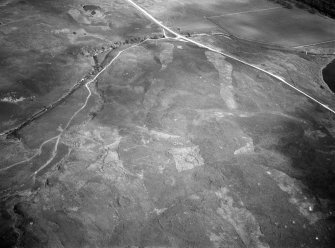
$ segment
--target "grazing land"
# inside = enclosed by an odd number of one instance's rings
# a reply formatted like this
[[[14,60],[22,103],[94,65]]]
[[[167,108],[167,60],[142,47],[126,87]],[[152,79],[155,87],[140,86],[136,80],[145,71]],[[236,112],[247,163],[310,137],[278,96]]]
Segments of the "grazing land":
[[[207,20],[206,17],[239,12],[271,8],[277,8],[282,6],[264,0],[253,0],[239,1],[229,0],[221,1],[211,0],[206,2],[193,0],[187,1],[178,1],[174,0],[170,1],[143,0],[137,2],[148,10],[154,15],[159,15],[160,19],[168,26],[181,29],[181,31],[191,32],[222,32],[219,27]]]
[[[296,9],[288,10],[266,0],[217,0],[203,1],[189,0],[104,0],[70,1],[8,0],[0,2],[0,17],[1,51],[0,73],[2,77],[0,111],[0,247],[51,248],[58,247],[135,248],[221,248],[226,247],[247,248],[333,248],[335,243],[335,97],[322,76],[322,70],[335,58],[333,42],[322,42],[333,38],[333,20]]]
[[[92,56],[101,51],[107,50],[114,42],[123,41],[135,37],[149,35],[157,30],[150,28],[152,24],[136,14],[134,10],[127,8],[124,3],[113,2],[109,3],[103,1],[95,3],[98,9],[92,10],[83,7],[82,1],[45,1],[41,2],[34,0],[24,1],[8,1],[5,7],[0,8],[0,20],[1,44],[0,54],[2,63],[0,69],[2,81],[0,88],[0,132],[9,129],[14,125],[18,125],[28,117],[62,96],[74,85],[82,79],[84,75],[89,73],[94,63]],[[123,20],[127,15],[131,22]]]
[[[295,8],[291,9],[281,8],[270,9],[262,9],[258,11],[254,11],[210,17],[208,18],[220,27],[230,33],[240,38],[263,43],[267,43],[279,45],[287,47],[293,47],[306,45],[325,42],[330,42],[335,40],[334,20],[318,15],[312,15],[306,11]]]

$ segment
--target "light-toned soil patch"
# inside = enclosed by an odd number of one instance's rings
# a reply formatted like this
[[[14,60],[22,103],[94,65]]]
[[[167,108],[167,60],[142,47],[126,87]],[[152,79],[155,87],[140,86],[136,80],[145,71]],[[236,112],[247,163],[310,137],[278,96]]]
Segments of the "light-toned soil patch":
[[[172,154],[175,161],[176,167],[179,172],[185,171],[186,170],[190,170],[196,167],[202,166],[204,165],[204,161],[200,154],[199,155],[200,150],[199,147],[195,146],[194,147],[190,147],[174,148],[169,151],[170,154]]]
[[[233,68],[231,64],[230,64],[221,58],[223,57],[217,54],[206,52],[207,59],[214,65],[217,70],[219,74],[220,84],[220,93],[221,97],[225,102],[227,106],[229,109],[233,109],[237,108],[237,105],[234,98],[234,94],[232,82],[232,72]]]
[[[172,62],[173,58],[173,53],[174,45],[169,43],[165,43],[162,46],[164,50],[160,53],[160,60],[162,64],[162,66],[161,70],[163,70]]]

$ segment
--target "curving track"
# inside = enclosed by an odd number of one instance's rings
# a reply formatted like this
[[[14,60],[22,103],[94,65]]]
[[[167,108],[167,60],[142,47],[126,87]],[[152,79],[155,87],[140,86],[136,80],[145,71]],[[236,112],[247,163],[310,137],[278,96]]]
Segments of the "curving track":
[[[32,176],[34,176],[39,172],[42,170],[52,162],[55,158],[57,154],[59,143],[61,138],[64,133],[68,128],[74,119],[87,105],[92,93],[89,87],[89,85],[97,79],[107,68],[111,66],[120,55],[126,51],[141,44],[145,42],[150,39],[147,39],[142,42],[129,47],[117,53],[117,54],[104,68],[85,84],[85,86],[88,92],[88,94],[84,103],[70,118],[63,129],[62,130],[58,135],[51,138],[43,142],[39,147],[34,155],[26,159],[19,162],[17,162],[6,167],[0,169],[0,172],[8,170],[12,168],[30,161],[42,153],[42,148],[47,144],[56,139],[55,145],[54,145],[51,157],[40,167],[35,171],[33,172]]]

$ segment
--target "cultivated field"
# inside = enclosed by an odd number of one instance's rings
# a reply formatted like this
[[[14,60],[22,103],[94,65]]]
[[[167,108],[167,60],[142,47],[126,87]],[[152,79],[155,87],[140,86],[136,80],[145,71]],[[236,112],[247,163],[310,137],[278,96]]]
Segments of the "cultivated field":
[[[226,0],[220,1],[216,0],[202,1],[194,0],[180,1],[174,0],[170,1],[148,0],[150,1],[142,0],[135,1],[150,11],[153,15],[161,20],[166,24],[172,27],[179,28],[183,31],[190,32],[215,32],[221,29],[206,19],[205,16],[215,16],[224,14],[268,8],[281,7],[266,0]]]
[[[328,18],[317,15],[314,15],[302,10],[296,8],[292,9],[278,8],[259,11],[250,11],[242,13],[231,14],[227,14],[219,16],[209,17],[209,19],[230,33],[240,38],[264,43],[268,43],[291,47],[300,46],[334,40],[335,38],[335,21]]]

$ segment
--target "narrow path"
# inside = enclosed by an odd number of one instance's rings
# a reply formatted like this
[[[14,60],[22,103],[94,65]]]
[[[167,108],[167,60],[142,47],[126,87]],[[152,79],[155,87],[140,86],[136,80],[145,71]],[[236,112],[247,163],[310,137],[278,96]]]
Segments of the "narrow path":
[[[32,156],[22,161],[18,162],[17,162],[6,167],[0,169],[0,172],[8,170],[12,168],[21,164],[23,164],[30,161],[42,153],[42,148],[47,144],[54,140],[56,140],[56,142],[53,148],[52,154],[50,158],[38,169],[34,172],[33,172],[32,176],[34,176],[43,169],[50,164],[55,157],[56,157],[60,140],[65,131],[66,131],[74,119],[87,105],[92,93],[89,87],[89,85],[93,82],[109,67],[110,67],[119,56],[126,51],[134,47],[138,46],[147,41],[151,39],[147,39],[139,43],[129,47],[117,53],[117,54],[104,68],[85,84],[85,86],[88,92],[88,94],[84,103],[70,118],[64,127],[59,134],[43,142],[39,147],[36,153]]]
[[[19,131],[30,124],[34,121],[41,117],[52,110],[67,99],[70,96],[78,89],[85,84],[85,82],[89,79],[91,75],[95,74],[98,67],[96,63],[96,68],[92,71],[87,74],[83,77],[77,82],[60,97],[45,107],[41,109],[34,113],[22,122],[13,127],[10,128],[1,132],[0,136],[5,136],[12,135],[16,137]],[[127,44],[124,40],[123,42],[115,42],[113,43],[107,42],[111,44],[109,48],[105,49],[100,49],[92,56],[95,61],[95,56],[101,53],[106,52],[110,52],[115,49],[117,49],[119,46]],[[156,36],[154,32],[151,37],[146,40],[155,39],[157,38],[151,38]],[[143,41],[141,37],[137,37],[137,39],[140,39],[142,43]],[[133,43],[129,43],[129,45],[131,44]]]
[[[85,81],[85,77],[79,81],[72,86],[68,91],[59,98],[44,108],[35,113],[26,120],[21,123],[15,127],[9,129],[0,133],[0,136],[9,135],[13,134],[17,132],[45,114],[53,109],[64,101],[66,100],[66,98],[73,94],[78,88],[82,86],[83,82]]]
[[[284,78],[266,70],[235,57],[210,47],[188,38],[181,35],[174,31],[170,28],[166,27],[163,23],[159,21],[144,9],[131,0],[126,0],[144,15],[167,31],[171,33],[176,36],[177,39],[183,40],[191,43],[200,47],[219,54],[223,55],[248,66],[263,72],[268,75],[274,78],[287,85],[296,91],[297,91],[318,104],[324,108],[330,111],[335,114],[335,110],[334,110],[327,105],[321,102],[293,85],[287,82]]]
[[[42,149],[45,145],[54,140],[57,139],[58,136],[55,136],[45,141],[41,144],[37,150],[37,152],[32,156],[22,161],[17,162],[10,165],[6,167],[0,169],[0,172],[8,170],[14,167],[24,163],[27,162],[31,161],[33,159],[42,153]]]

